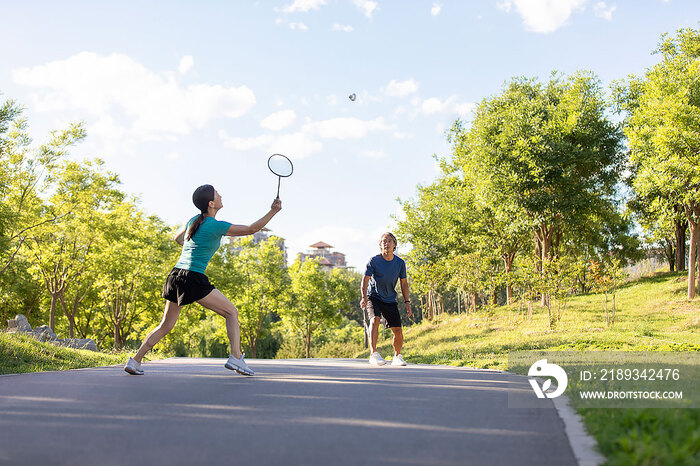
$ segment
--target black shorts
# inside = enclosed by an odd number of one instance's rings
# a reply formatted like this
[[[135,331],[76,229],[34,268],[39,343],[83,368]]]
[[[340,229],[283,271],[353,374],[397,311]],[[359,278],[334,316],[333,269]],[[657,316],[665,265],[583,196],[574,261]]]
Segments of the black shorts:
[[[177,268],[173,268],[167,278],[163,288],[162,297],[167,300],[176,303],[181,306],[188,305],[205,297],[215,288],[204,274],[198,272]]]
[[[401,327],[402,325],[397,303],[386,303],[378,299],[371,297],[369,297],[367,304],[367,309],[368,317],[370,320],[376,317],[381,317],[383,316],[386,322],[386,327],[390,328],[393,327]]]

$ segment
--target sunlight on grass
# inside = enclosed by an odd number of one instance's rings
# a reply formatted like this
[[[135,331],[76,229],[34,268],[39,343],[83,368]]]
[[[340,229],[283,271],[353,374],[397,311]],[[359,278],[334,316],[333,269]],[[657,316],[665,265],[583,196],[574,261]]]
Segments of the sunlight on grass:
[[[48,343],[40,342],[29,336],[20,334],[0,332],[0,374],[22,373],[61,370],[122,364],[128,356],[122,352],[108,353],[72,349],[58,346]]]

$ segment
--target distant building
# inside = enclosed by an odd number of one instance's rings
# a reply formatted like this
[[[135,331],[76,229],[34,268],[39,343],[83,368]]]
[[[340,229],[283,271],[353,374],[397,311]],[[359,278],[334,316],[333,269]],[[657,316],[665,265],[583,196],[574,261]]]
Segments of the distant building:
[[[348,268],[345,258],[345,254],[338,252],[331,252],[332,246],[324,242],[321,241],[309,246],[311,249],[306,253],[298,253],[298,259],[302,262],[310,258],[318,259],[322,268],[326,270],[331,270],[335,268]]]

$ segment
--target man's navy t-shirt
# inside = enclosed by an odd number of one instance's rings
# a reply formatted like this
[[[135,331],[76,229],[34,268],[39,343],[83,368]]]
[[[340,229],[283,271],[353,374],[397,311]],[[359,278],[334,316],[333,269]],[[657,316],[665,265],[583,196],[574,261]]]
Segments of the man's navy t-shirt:
[[[391,261],[388,261],[380,254],[371,258],[366,267],[365,276],[371,277],[369,283],[369,296],[387,303],[395,303],[397,295],[395,289],[398,279],[405,279],[407,276],[405,262],[399,257],[395,255]]]

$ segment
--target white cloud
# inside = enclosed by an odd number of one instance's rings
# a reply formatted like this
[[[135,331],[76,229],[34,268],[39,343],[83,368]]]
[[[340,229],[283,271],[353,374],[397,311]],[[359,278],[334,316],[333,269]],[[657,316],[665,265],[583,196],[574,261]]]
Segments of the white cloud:
[[[355,29],[350,25],[342,25],[338,23],[334,23],[332,27],[333,32],[334,31],[351,32]]]
[[[497,8],[506,13],[510,13],[510,12],[512,8],[512,1],[510,0],[507,0],[497,3]]]
[[[359,139],[365,137],[369,132],[391,130],[395,129],[395,125],[388,125],[382,116],[372,120],[366,121],[350,117],[342,117],[322,121],[306,123],[302,131],[315,134],[322,138],[343,140],[348,139]]]
[[[14,83],[37,89],[34,106],[37,111],[66,111],[75,110],[99,118],[103,127],[116,125],[113,120],[104,120],[105,115],[123,114],[130,123],[129,134],[145,138],[159,138],[189,133],[195,128],[201,128],[214,118],[235,118],[244,115],[255,105],[256,101],[253,91],[246,86],[226,87],[220,85],[196,84],[184,87],[174,80],[173,73],[157,74],[125,55],[116,53],[104,57],[92,52],[82,52],[69,58],[34,67],[13,70],[12,74]]]
[[[260,127],[274,131],[278,131],[287,127],[295,121],[296,117],[296,113],[292,110],[281,110],[270,115],[260,122]]]
[[[353,4],[355,4],[367,17],[371,19],[373,14],[378,8],[378,4],[376,1],[366,0],[353,0]]]
[[[167,154],[166,153],[165,158],[168,160],[173,160],[171,161],[178,160],[180,157],[179,153],[175,152],[171,152]]]
[[[178,69],[179,73],[182,75],[186,74],[192,67],[194,63],[193,58],[191,55],[186,55],[188,56],[183,56],[181,60],[180,61]]]
[[[295,30],[300,30],[304,31],[308,30],[308,28],[304,23],[298,22],[290,22],[289,25],[290,29]]]
[[[275,8],[275,11],[280,11],[286,13],[303,12],[307,12],[311,10],[318,10],[322,6],[327,4],[326,0],[295,0],[291,5],[287,5],[280,9]]]
[[[436,16],[440,14],[442,5],[438,3],[433,3],[432,7],[431,8],[431,16]]]
[[[407,80],[398,82],[395,80],[391,80],[383,90],[387,95],[395,97],[402,97],[414,93],[418,90],[418,85],[413,78]]]
[[[334,95],[329,95],[326,97],[326,101],[328,105],[334,106],[338,104],[337,97]]]
[[[244,138],[240,137],[231,137],[223,130],[219,132],[219,136],[224,142],[225,146],[243,152],[255,150],[273,153],[279,152],[294,158],[304,158],[322,150],[323,144],[317,139],[359,139],[366,136],[371,132],[396,130],[395,125],[388,125],[381,116],[379,119],[365,121],[355,118],[337,118],[315,122],[308,119],[299,132],[283,134],[265,134],[257,136]]]
[[[319,152],[322,148],[322,143],[314,140],[307,134],[300,132],[278,135],[269,134],[248,138],[230,137],[223,130],[218,133],[220,137],[224,142],[225,146],[243,152],[255,150],[262,151],[269,153],[282,153],[288,156],[292,159],[299,159],[307,157],[314,153]]]
[[[451,105],[452,96],[444,101],[442,101],[438,98],[430,98],[423,101],[421,105],[421,109],[424,114],[429,115],[446,111]]]
[[[609,6],[604,2],[599,2],[594,5],[594,12],[595,16],[602,18],[608,21],[611,21],[613,12],[617,9],[616,5]]]
[[[499,9],[507,13],[511,12],[513,5],[522,19],[526,29],[538,33],[549,33],[555,31],[567,22],[574,10],[583,8],[587,0],[506,0],[496,5]]]
[[[472,102],[464,102],[460,103],[456,103],[454,106],[454,112],[458,114],[461,118],[467,117],[472,115],[472,113],[476,107],[476,104]]]
[[[361,156],[362,155],[369,158],[382,158],[386,156],[385,152],[382,150],[366,150],[361,153]]]
[[[475,107],[475,104],[471,102],[457,102],[457,97],[453,95],[444,100],[435,97],[424,100],[420,105],[420,110],[423,114],[428,116],[440,113],[450,113],[455,114],[461,117],[465,117],[469,116]]]

